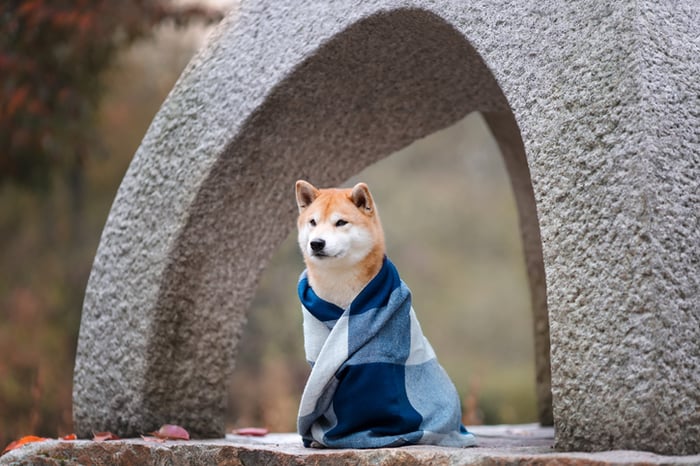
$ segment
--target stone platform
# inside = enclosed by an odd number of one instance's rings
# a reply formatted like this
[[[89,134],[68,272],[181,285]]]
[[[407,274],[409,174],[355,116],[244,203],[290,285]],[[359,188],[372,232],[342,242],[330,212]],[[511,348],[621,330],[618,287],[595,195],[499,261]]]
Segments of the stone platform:
[[[320,450],[303,448],[298,434],[270,434],[263,437],[248,437],[229,435],[224,439],[207,440],[151,442],[140,439],[128,439],[108,442],[51,440],[27,445],[0,457],[0,465],[276,465],[413,465],[648,465],[700,465],[700,455],[688,456],[665,456],[635,451],[611,451],[594,453],[574,452],[557,452],[553,449],[554,433],[552,428],[543,428],[533,424],[526,425],[469,427],[478,436],[478,447],[464,449],[418,446],[369,450]]]

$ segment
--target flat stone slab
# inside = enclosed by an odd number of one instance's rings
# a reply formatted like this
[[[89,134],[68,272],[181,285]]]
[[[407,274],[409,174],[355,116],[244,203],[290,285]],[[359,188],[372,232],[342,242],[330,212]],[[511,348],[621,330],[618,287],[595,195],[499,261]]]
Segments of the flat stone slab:
[[[138,439],[98,442],[82,440],[74,441],[52,440],[25,445],[0,457],[0,465],[182,465],[205,464],[228,465],[383,465],[483,465],[487,464],[568,465],[696,465],[700,464],[700,455],[688,456],[665,456],[639,451],[610,451],[593,453],[575,452],[557,452],[553,450],[554,432],[552,428],[544,428],[534,424],[526,425],[469,427],[478,436],[478,446],[464,449],[427,446],[416,446],[367,450],[325,450],[304,448],[298,434],[278,433],[257,437],[227,435],[225,439],[155,442]]]

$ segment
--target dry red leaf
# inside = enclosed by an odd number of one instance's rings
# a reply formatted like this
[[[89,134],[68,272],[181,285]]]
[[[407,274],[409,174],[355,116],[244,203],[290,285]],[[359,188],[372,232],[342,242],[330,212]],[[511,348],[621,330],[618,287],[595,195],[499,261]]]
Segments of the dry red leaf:
[[[98,433],[93,433],[93,441],[99,442],[104,441],[115,440],[119,440],[120,438],[116,435],[111,432],[96,432]]]
[[[36,436],[30,435],[29,436],[25,436],[19,439],[12,442],[3,450],[3,454],[10,451],[18,448],[26,444],[31,443],[44,441],[50,439]]]
[[[247,427],[233,430],[232,433],[236,435],[251,436],[266,436],[269,432],[267,428],[253,427]]]
[[[180,426],[167,424],[162,426],[159,430],[150,434],[160,439],[169,440],[190,440],[189,432]]]
[[[70,441],[73,440],[77,440],[77,436],[75,433],[71,433],[73,434],[70,434],[60,437],[60,440]]]

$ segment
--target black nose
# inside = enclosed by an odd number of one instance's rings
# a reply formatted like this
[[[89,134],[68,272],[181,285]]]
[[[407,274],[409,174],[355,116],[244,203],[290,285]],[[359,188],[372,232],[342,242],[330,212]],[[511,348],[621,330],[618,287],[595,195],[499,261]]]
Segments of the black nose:
[[[325,245],[325,240],[321,239],[315,239],[311,241],[310,240],[310,245],[311,249],[315,252],[319,252],[324,249]]]

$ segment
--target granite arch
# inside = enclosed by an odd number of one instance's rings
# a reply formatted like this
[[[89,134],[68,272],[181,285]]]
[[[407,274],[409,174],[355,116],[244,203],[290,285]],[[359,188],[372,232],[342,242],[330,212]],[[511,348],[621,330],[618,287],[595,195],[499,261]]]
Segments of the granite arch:
[[[225,383],[234,361],[236,342],[261,269],[293,225],[294,207],[287,186],[301,176],[321,185],[334,185],[376,160],[475,111],[481,111],[501,147],[518,205],[535,312],[539,314],[538,354],[548,354],[547,314],[553,317],[554,417],[559,447],[590,449],[629,447],[679,453],[698,451],[692,406],[697,406],[697,391],[680,389],[679,383],[689,381],[700,359],[686,337],[674,337],[690,355],[690,366],[676,365],[680,375],[654,385],[652,392],[671,411],[674,401],[663,398],[662,389],[669,386],[690,400],[690,408],[650,418],[644,410],[656,402],[635,399],[624,408],[634,413],[633,429],[611,420],[612,394],[621,387],[608,367],[629,359],[632,349],[612,347],[620,332],[637,334],[618,322],[617,304],[642,309],[654,300],[645,284],[636,303],[623,302],[618,294],[633,282],[635,267],[646,268],[648,231],[635,230],[624,244],[642,255],[638,265],[619,264],[617,250],[607,243],[597,249],[596,235],[625,233],[596,213],[596,200],[609,198],[619,186],[622,192],[650,194],[643,185],[648,176],[604,153],[625,149],[631,137],[621,132],[638,102],[608,86],[604,101],[581,104],[581,95],[557,94],[559,82],[578,72],[551,38],[566,34],[586,40],[586,24],[569,19],[564,30],[554,20],[519,43],[508,42],[508,32],[528,29],[527,21],[548,16],[537,9],[509,12],[491,4],[404,2],[386,0],[351,6],[334,4],[321,12],[309,1],[294,6],[251,2],[238,19],[230,16],[223,22],[206,48],[190,64],[152,124],[123,181],[103,233],[86,294],[75,372],[74,415],[78,433],[109,429],[127,436],[150,430],[165,422],[180,423],[201,437],[222,435]],[[558,2],[554,12],[591,16],[602,24],[616,23],[634,14],[627,5],[605,12],[591,4],[575,12]],[[594,282],[594,294],[584,288],[606,266],[633,274],[609,290]],[[646,214],[625,201],[601,209],[638,226]],[[679,315],[692,320],[688,305],[698,298],[692,281],[680,308],[656,312],[672,321]],[[650,426],[668,418],[676,422],[658,443],[645,437]],[[600,348],[569,363],[566,359],[587,345],[586,338],[600,339]],[[629,77],[606,62],[592,69],[624,81]],[[552,114],[568,115],[580,109],[581,121],[566,119],[560,128],[552,128]],[[549,357],[540,383],[543,412],[547,409]],[[583,197],[577,179],[588,183],[596,193]],[[586,320],[586,311],[602,308],[610,313]],[[590,246],[598,262],[576,255]],[[549,59],[567,64],[563,69],[547,69]],[[583,165],[572,168],[550,168],[567,161]],[[644,368],[656,367],[654,361],[636,361]],[[618,62],[627,58],[604,48]],[[545,271],[553,294],[545,292]],[[613,118],[600,118],[611,107]],[[636,174],[627,182],[619,175]]]

